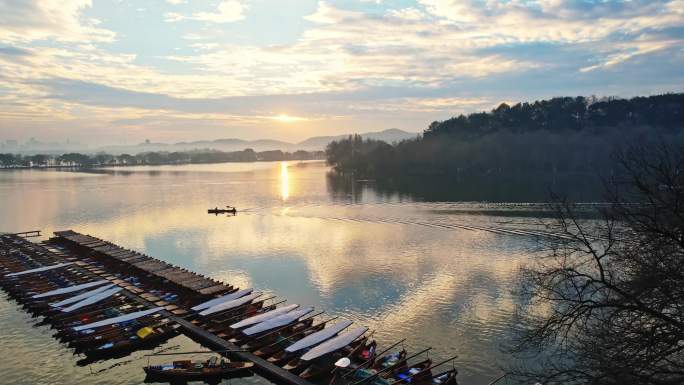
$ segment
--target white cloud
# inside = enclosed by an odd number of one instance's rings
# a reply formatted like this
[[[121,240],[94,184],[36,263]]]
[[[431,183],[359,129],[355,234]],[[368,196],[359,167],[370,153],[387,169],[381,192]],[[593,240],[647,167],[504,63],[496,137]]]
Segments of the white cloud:
[[[215,12],[196,12],[189,16],[171,12],[165,14],[165,21],[170,22],[176,22],[184,20],[195,20],[216,23],[228,23],[243,20],[245,17],[244,13],[248,7],[241,2],[236,0],[224,0],[219,3]]]
[[[510,99],[512,82],[536,69],[550,77],[554,67],[563,67],[559,75],[585,77],[616,73],[631,63],[681,47],[683,40],[666,29],[684,25],[684,0],[619,2],[607,0],[596,5],[568,0],[514,0],[504,3],[488,1],[419,0],[414,6],[391,9],[382,14],[372,5],[372,12],[344,10],[322,1],[313,14],[306,16],[305,30],[290,41],[272,45],[227,41],[221,27],[211,26],[177,31],[180,37],[170,46],[182,48],[149,64],[144,50],[125,54],[110,52],[108,44],[100,44],[114,38],[114,33],[100,28],[99,21],[84,19],[84,11],[92,5],[88,0],[40,1],[0,0],[0,125],[30,126],[37,122],[88,125],[93,120],[104,129],[111,120],[139,119],[148,123],[130,123],[139,128],[145,124],[159,129],[177,120],[178,127],[196,119],[214,127],[230,123],[252,128],[272,121],[267,118],[282,113],[309,119],[300,122],[314,128],[317,121],[337,122],[341,116],[356,124],[370,124],[371,116],[384,124],[390,117],[401,117],[402,129],[414,118],[418,128],[428,121],[458,113],[488,108],[497,103],[497,95]],[[166,13],[165,18],[170,22],[192,19],[218,24],[243,19],[246,7],[243,2],[221,0],[214,12]],[[565,81],[553,94],[566,94],[572,85]],[[552,53],[534,53],[538,46]],[[165,67],[164,59],[177,62]],[[681,62],[681,54],[669,60]]]
[[[324,1],[319,1],[316,12],[310,15],[305,16],[304,19],[315,23],[324,24],[331,24],[344,21],[346,19],[360,18],[363,14],[360,12],[355,12],[338,9],[328,4]]]
[[[428,16],[424,12],[418,9],[413,7],[405,8],[394,10],[389,10],[389,16],[394,17],[401,19],[413,21],[417,21],[425,19]]]
[[[2,0],[0,4],[0,42],[25,42],[34,40],[51,39],[66,42],[103,41],[111,41],[115,36],[114,32],[96,27],[99,22],[95,20],[87,20],[82,18],[82,10],[92,6],[91,0]]]
[[[663,1],[636,0],[630,1],[579,2],[571,0],[541,0],[529,2],[515,0],[510,2],[466,0],[418,0],[430,14],[436,17],[471,31],[473,35],[488,36],[504,36],[512,41],[529,42],[537,41],[571,43],[601,40],[615,33],[627,33],[632,34],[652,28],[659,29],[684,25],[684,13],[680,11],[673,11],[679,5],[684,6],[683,0]]]
[[[663,41],[661,40],[637,40],[639,41],[617,44],[613,46],[602,55],[602,61],[597,64],[580,68],[580,72],[586,72],[613,67],[619,64],[627,61],[635,57],[645,55],[680,45],[683,42],[676,40]]]

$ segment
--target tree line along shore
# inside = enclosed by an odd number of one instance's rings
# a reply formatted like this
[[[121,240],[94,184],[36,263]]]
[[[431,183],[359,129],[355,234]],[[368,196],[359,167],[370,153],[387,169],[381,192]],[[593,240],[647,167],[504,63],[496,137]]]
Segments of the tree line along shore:
[[[71,167],[84,168],[118,166],[155,165],[190,164],[238,162],[309,160],[324,159],[324,151],[305,151],[285,152],[278,150],[257,152],[251,149],[246,149],[241,151],[226,152],[215,150],[200,150],[181,152],[145,152],[134,155],[128,154],[115,155],[103,153],[92,154],[72,153],[57,155],[38,154],[34,155],[8,154],[0,154],[0,168],[30,168]]]

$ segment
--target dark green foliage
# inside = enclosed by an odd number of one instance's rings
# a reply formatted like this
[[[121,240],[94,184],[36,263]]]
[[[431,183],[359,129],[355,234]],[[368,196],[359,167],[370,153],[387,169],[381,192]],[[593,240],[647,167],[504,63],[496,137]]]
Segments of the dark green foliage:
[[[459,116],[442,122],[432,122],[421,138],[401,142],[392,146],[381,142],[353,137],[330,144],[326,151],[327,161],[341,173],[354,172],[359,176],[375,177],[418,176],[491,175],[506,173],[539,174],[598,172],[611,173],[610,153],[617,144],[633,141],[653,141],[663,138],[669,141],[684,141],[680,128],[684,128],[684,94],[667,94],[658,96],[633,98],[629,100],[609,99],[599,101],[582,97],[566,97],[528,103],[520,103],[510,106],[503,104],[491,111]]]
[[[598,101],[581,97],[562,97],[528,103],[518,103],[511,107],[505,103],[488,113],[484,112],[471,114],[467,116],[463,115],[440,122],[434,122],[424,133],[425,138],[444,136],[470,139],[500,131],[521,132],[528,132],[541,130],[558,131],[644,126],[668,129],[681,128],[684,117],[684,94],[667,94],[648,97],[638,97],[631,99],[609,99]]]

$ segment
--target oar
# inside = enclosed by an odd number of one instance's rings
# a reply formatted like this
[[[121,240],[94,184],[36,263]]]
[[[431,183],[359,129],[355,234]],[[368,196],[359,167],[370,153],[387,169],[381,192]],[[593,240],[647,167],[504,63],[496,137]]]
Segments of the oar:
[[[224,323],[231,322],[239,318],[244,316],[244,314],[239,314],[232,316],[222,321],[219,321],[223,324]],[[275,303],[264,307],[265,308],[273,306],[276,306],[283,303],[287,302],[287,300],[282,300],[280,301]],[[276,296],[265,299],[263,302],[277,297],[274,297]],[[258,311],[255,313],[259,313]],[[212,322],[214,321],[216,320],[212,320]],[[262,302],[262,301],[258,301],[261,302]]]
[[[294,324],[300,323],[317,316],[325,313],[325,311],[321,311],[321,312],[314,314],[303,319],[296,320],[286,325],[276,329],[268,333],[258,337],[253,338],[252,341],[257,340],[259,340],[288,328]]]
[[[317,327],[321,325],[321,324],[325,324],[339,318],[339,316],[336,316],[320,323],[319,324],[310,326],[310,327],[296,333],[294,333],[286,337],[283,337],[284,339],[289,341],[291,338],[295,336],[306,332],[307,331]],[[260,349],[271,347],[282,343],[285,342],[281,340],[265,346]]]
[[[349,376],[350,375],[355,373],[366,365],[370,363],[375,359],[371,358],[370,359],[361,364],[354,370],[343,375],[342,377],[344,378]],[[387,352],[398,345],[402,343],[407,339],[405,338],[404,338],[399,341],[393,344],[384,350],[379,353],[376,354],[376,357],[380,357]]]
[[[206,324],[217,319],[221,316],[226,316],[224,315],[230,314],[238,310],[243,309],[249,306],[259,302],[264,302],[271,299],[276,298],[276,296],[268,297],[264,299],[260,299],[259,298],[263,295],[263,293],[256,297],[251,301],[231,309],[223,310],[213,314],[208,315],[203,317],[204,321],[204,324]],[[258,299],[260,300],[253,302],[253,301]]]
[[[430,366],[430,367],[409,376],[405,378],[390,383],[390,385],[394,385],[408,380],[410,383],[410,379],[422,373],[424,373],[429,371],[434,368],[454,360],[459,356],[457,355],[449,359],[443,361],[437,364]]]
[[[232,313],[237,311],[259,303],[264,303],[269,300],[276,298],[278,296],[265,297],[267,298],[260,299],[260,297],[255,298],[256,302],[249,302],[241,305],[234,308],[225,310],[205,317],[207,318],[205,323],[210,322],[226,322],[224,321],[220,321],[220,316],[225,316]],[[227,319],[231,319],[237,316],[240,316],[241,314],[231,316]]]
[[[202,324],[202,326],[207,326],[211,329],[218,330],[224,330],[230,327],[229,325],[233,324],[236,320],[240,319],[240,320],[248,318],[244,313],[239,313],[222,320],[212,319],[207,322]],[[256,303],[252,303],[246,304],[234,309],[235,310],[243,310],[252,305],[258,304],[260,302],[264,302],[277,297],[273,296],[265,299],[261,301],[257,301]],[[286,302],[286,300],[283,300],[274,304],[263,307],[259,310],[273,306]],[[255,313],[257,314],[260,312],[258,311]]]
[[[429,347],[412,355],[401,360],[395,364],[389,367],[379,371],[374,374],[370,376],[360,380],[352,384],[353,385],[358,385],[372,379],[377,378],[380,374],[388,371],[393,369],[401,363],[404,363],[411,359],[432,349],[433,348]]]
[[[347,358],[351,357],[356,351],[356,349],[352,349],[352,351],[345,357]],[[364,338],[369,339],[374,335],[375,331],[374,329],[367,337]],[[333,374],[337,371],[338,367],[336,365],[329,374]],[[350,343],[350,344],[356,341],[360,338],[363,338],[363,334],[362,336],[360,336],[356,339]]]
[[[207,328],[204,328],[214,334],[224,332],[228,330],[236,333],[237,329],[233,329],[229,326],[235,323],[235,321],[242,320],[265,313],[271,311],[276,310],[276,305],[287,301],[281,301],[276,304],[265,306],[259,309],[255,312],[251,314],[246,314],[244,313],[236,315],[220,321],[215,321],[212,323],[202,325]]]
[[[241,349],[237,349],[233,350],[218,350],[214,351],[210,350],[206,351],[195,351],[187,352],[165,353],[159,353],[149,354],[143,355],[147,357],[160,356],[176,355],[191,354],[207,354],[220,353],[227,352],[225,353],[244,352],[248,352],[247,350]]]

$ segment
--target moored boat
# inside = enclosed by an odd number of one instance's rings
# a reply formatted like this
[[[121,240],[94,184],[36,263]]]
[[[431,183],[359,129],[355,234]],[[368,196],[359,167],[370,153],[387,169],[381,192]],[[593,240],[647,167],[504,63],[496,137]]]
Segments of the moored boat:
[[[169,364],[157,365],[152,365],[144,367],[144,371],[149,377],[171,381],[199,381],[216,380],[233,376],[239,372],[248,371],[252,368],[254,364],[250,362],[234,362],[214,356],[208,360],[201,362],[194,362],[189,360],[175,361]]]

